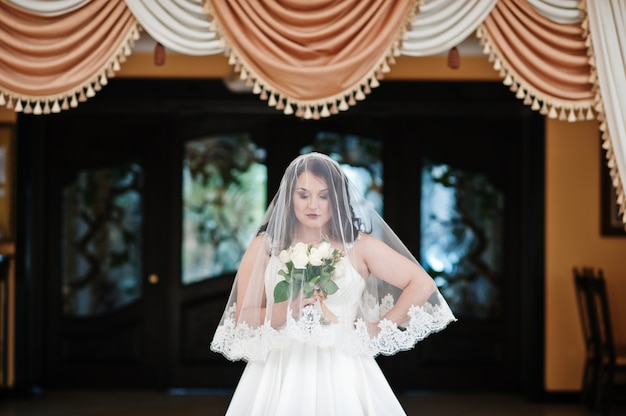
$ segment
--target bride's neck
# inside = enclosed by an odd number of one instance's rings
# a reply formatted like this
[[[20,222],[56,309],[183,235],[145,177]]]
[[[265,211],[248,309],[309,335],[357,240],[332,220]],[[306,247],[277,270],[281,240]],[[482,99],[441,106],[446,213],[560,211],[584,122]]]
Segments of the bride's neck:
[[[292,238],[292,242],[294,243],[298,242],[313,243],[319,242],[325,234],[322,230],[313,230],[299,229],[295,231],[295,232]]]

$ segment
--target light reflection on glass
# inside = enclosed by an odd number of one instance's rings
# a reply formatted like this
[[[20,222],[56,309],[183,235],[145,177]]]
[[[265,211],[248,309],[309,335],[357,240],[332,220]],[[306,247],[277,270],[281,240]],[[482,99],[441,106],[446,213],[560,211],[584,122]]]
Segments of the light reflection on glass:
[[[245,249],[255,234],[266,207],[267,169],[264,164],[265,151],[254,144],[245,133],[205,137],[190,141],[185,146],[182,177],[182,197],[183,203],[181,263],[182,272],[181,277],[183,284],[189,284],[236,271]]]
[[[142,203],[142,166],[133,163],[104,169],[78,171],[75,180],[63,189],[63,254],[62,277],[63,313],[67,316],[84,317],[111,313],[140,299],[142,291],[142,228],[143,224]]]
[[[502,218],[503,192],[494,187],[485,175],[466,171],[444,164],[436,164],[425,161],[422,171],[421,211],[421,253],[422,264],[432,276],[457,316],[486,319],[494,316],[498,311],[499,293],[498,288],[502,273]]]
[[[300,149],[302,154],[314,151],[326,154],[339,163],[344,173],[373,206],[379,215],[383,216],[383,164],[381,158],[383,145],[380,141],[349,134],[342,134],[330,132],[319,132],[313,144]]]

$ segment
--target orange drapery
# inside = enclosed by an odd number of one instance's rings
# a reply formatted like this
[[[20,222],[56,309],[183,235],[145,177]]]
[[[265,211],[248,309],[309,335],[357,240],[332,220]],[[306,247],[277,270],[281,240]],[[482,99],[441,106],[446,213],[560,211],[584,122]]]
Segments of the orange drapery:
[[[378,0],[365,2],[358,0],[271,1],[253,2],[242,0],[215,0],[207,2],[210,14],[216,19],[216,30],[223,35],[230,60],[243,79],[247,80],[263,98],[268,97],[268,104],[284,110],[287,115],[292,113],[292,103],[296,108],[296,114],[308,118],[319,118],[344,110],[363,98],[389,68],[398,52],[398,48],[404,28],[413,18],[417,5],[414,0]]]
[[[588,53],[583,30],[580,24],[562,24],[553,22],[540,14],[525,1],[519,0],[500,0],[480,27],[478,34],[494,64],[494,68],[500,71],[507,85],[522,99],[534,109],[552,118],[573,121],[593,118],[594,94],[590,78],[590,69]]]
[[[212,28],[222,35],[230,63],[239,74],[270,106],[304,118],[318,118],[334,114],[365,98],[401,52],[402,36],[423,2],[416,0],[374,0],[365,2],[358,0],[276,0],[260,1],[238,0],[204,0],[207,18],[215,18]],[[8,52],[0,55],[0,104],[19,111],[45,113],[76,105],[104,85],[130,51],[139,28],[136,18],[123,0],[94,0],[68,12],[52,16],[18,8],[0,0],[0,48]],[[540,14],[524,0],[499,0],[477,31],[487,53],[508,86],[527,104],[548,117],[572,120],[594,118],[592,85],[589,81],[590,68],[581,25],[556,23]]]
[[[83,7],[58,16],[44,16],[26,12],[7,3],[0,3],[0,48],[4,51],[0,56],[0,104],[5,104],[10,108],[27,113],[44,114],[71,107],[93,95],[107,80],[129,53],[133,39],[138,37],[138,25],[123,0],[93,0]]]

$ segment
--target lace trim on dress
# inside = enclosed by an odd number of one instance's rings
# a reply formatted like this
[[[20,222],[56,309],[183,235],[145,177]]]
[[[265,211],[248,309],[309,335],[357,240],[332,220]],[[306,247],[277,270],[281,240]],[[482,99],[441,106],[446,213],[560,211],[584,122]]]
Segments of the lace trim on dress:
[[[422,306],[412,306],[408,312],[409,320],[401,327],[384,318],[379,324],[380,333],[373,338],[368,332],[368,326],[362,317],[353,322],[340,322],[336,324],[328,323],[322,313],[314,307],[305,307],[298,319],[289,317],[284,326],[278,329],[272,327],[268,321],[261,326],[253,328],[244,322],[237,323],[235,319],[235,304],[229,308],[222,324],[218,327],[211,345],[211,350],[222,354],[231,361],[243,360],[248,361],[265,360],[269,351],[288,346],[292,341],[311,342],[319,346],[340,348],[352,353],[372,355],[392,355],[397,352],[409,350],[431,333],[439,332],[456,319],[438,292],[435,304],[427,303]],[[376,315],[375,322],[393,306],[393,298],[387,294],[379,304],[368,304],[367,319]]]

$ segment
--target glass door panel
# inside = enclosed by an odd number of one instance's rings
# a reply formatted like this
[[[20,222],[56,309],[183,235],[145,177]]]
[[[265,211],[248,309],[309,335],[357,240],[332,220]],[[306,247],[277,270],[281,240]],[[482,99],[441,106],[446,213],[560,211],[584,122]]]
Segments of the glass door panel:
[[[383,216],[383,168],[382,155],[383,145],[381,141],[350,134],[343,134],[325,131],[321,131],[316,134],[313,144],[301,148],[300,153],[305,154],[313,151],[323,153],[328,155],[339,163],[344,173],[359,190],[373,205],[379,215]]]
[[[257,230],[266,208],[267,169],[264,164],[265,151],[251,142],[248,134],[228,134],[205,137],[189,141],[185,144],[182,167],[182,214],[181,281],[185,285],[235,272],[247,246]]]
[[[62,237],[63,253],[62,278],[63,316],[68,317],[91,317],[109,314],[138,301],[142,295],[142,236],[143,218],[142,184],[143,168],[138,162],[101,169],[82,170],[77,173],[74,180],[63,188],[63,220]]]
[[[500,294],[500,289],[503,270],[503,212],[504,192],[493,185],[486,175],[455,168],[448,164],[441,164],[425,161],[422,171],[421,212],[421,252],[422,264],[433,277],[458,319],[496,319],[502,310]]]

